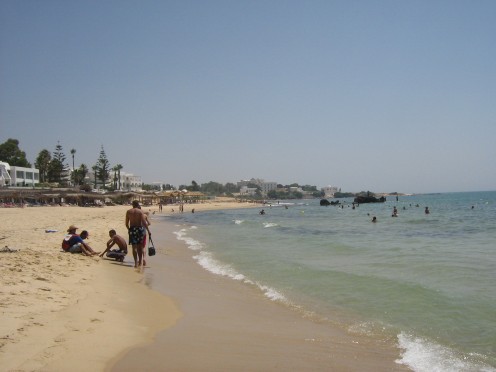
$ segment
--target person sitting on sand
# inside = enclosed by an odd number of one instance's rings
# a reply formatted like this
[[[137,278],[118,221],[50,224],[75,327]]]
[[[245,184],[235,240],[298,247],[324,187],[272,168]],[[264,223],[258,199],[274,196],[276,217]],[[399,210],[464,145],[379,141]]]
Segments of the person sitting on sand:
[[[71,234],[71,237],[67,240],[64,239],[69,247],[66,251],[72,253],[81,253],[87,256],[93,256],[99,254],[99,252],[96,252],[86,243],[84,241],[89,235],[88,231],[83,230],[80,235],[75,234]],[[75,232],[76,227],[73,231]],[[63,245],[64,247],[64,242]]]
[[[109,231],[110,240],[106,244],[106,249],[100,255],[102,258],[106,252],[106,256],[110,258],[115,258],[119,262],[123,262],[125,257],[128,252],[127,247],[127,243],[125,239],[116,233],[117,232],[113,229]],[[114,245],[118,245],[119,249],[110,250]]]

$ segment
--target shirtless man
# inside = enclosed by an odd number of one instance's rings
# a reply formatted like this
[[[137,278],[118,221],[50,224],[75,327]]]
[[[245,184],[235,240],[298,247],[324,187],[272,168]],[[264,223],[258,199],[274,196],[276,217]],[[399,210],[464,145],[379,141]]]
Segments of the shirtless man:
[[[100,255],[101,258],[107,252],[107,257],[111,258],[115,258],[117,261],[122,262],[124,261],[124,258],[127,254],[127,243],[125,239],[116,233],[117,232],[113,229],[109,231],[110,240],[107,242],[105,251],[103,251]],[[119,249],[117,250],[110,250],[115,244]]]
[[[135,267],[142,266],[143,262],[143,242],[146,235],[146,230],[151,238],[151,233],[147,224],[145,215],[140,208],[139,202],[135,199],[132,203],[132,208],[126,212],[126,216],[125,223],[128,230],[129,236],[129,244],[131,244],[133,249],[133,255],[135,263]]]

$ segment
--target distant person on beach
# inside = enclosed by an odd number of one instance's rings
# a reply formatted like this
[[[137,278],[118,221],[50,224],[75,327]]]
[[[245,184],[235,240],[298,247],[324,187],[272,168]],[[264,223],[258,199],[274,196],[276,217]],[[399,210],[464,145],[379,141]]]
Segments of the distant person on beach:
[[[128,230],[129,240],[129,244],[132,245],[133,252],[133,256],[135,263],[135,269],[143,264],[143,250],[144,246],[143,243],[147,231],[150,238],[151,235],[144,212],[140,208],[140,204],[136,199],[132,203],[132,208],[126,212],[125,225]]]
[[[392,217],[398,217],[398,212],[396,207],[394,207],[393,210]]]
[[[377,221],[377,219],[375,215],[374,217],[373,217],[371,222],[376,223]]]
[[[100,254],[100,257],[103,257],[106,252],[106,256],[110,258],[115,258],[119,262],[123,262],[125,257],[128,252],[128,248],[126,240],[122,237],[116,233],[117,232],[113,229],[109,231],[110,240],[106,243],[106,247],[105,251]],[[119,249],[110,250],[115,245],[117,245]]]
[[[264,209],[262,209],[259,213],[260,215],[264,215],[265,213]]]
[[[161,202],[159,204],[159,212],[162,212],[163,206]]]
[[[146,266],[146,262],[145,258],[146,256],[146,244],[147,242],[146,237],[146,233],[143,240],[143,266]],[[150,212],[148,211],[144,213],[147,227],[148,226],[152,225],[149,219]],[[141,207],[140,208],[141,210]]]
[[[425,214],[430,214],[430,212],[428,207],[425,207]]]
[[[95,252],[88,244],[83,241],[88,238],[89,234],[87,230],[83,230],[80,235],[75,234],[78,228],[73,225],[71,225],[68,230],[69,234],[64,238],[62,245],[63,250],[67,252],[74,253],[81,253],[87,256],[93,256],[99,254],[99,252]]]

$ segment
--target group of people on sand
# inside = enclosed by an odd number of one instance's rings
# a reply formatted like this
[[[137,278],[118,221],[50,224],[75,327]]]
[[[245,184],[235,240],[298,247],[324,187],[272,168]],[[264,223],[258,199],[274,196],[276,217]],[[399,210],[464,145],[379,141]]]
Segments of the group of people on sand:
[[[124,238],[117,234],[116,230],[112,229],[109,232],[109,239],[106,244],[106,249],[102,252],[97,252],[84,241],[89,237],[88,231],[84,230],[79,234],[77,234],[78,226],[72,225],[68,228],[67,233],[62,242],[62,248],[65,252],[76,253],[80,253],[87,256],[93,256],[98,255],[102,257],[106,254],[107,257],[115,259],[119,262],[123,262],[128,252],[128,244]],[[129,243],[132,247],[135,268],[146,265],[145,257],[146,235],[151,239],[150,224],[147,213],[142,211],[139,202],[136,200],[132,202],[132,208],[126,211],[125,224],[128,231]],[[118,249],[111,249],[116,245]]]

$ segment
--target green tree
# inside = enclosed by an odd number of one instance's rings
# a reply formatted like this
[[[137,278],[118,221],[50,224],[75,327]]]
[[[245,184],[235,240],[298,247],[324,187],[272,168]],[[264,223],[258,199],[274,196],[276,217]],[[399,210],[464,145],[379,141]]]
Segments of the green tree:
[[[44,183],[48,181],[48,174],[50,163],[52,158],[50,153],[47,149],[43,149],[38,155],[36,159],[35,166],[39,171],[40,177],[40,183]]]
[[[72,180],[74,185],[76,184],[75,177],[75,176],[74,172],[76,171],[75,166],[75,157],[76,149],[71,149],[70,151],[72,158]]]
[[[102,144],[99,157],[97,161],[96,168],[97,166],[96,175],[97,179],[102,183],[104,189],[106,186],[106,184],[110,177],[110,164],[105,153],[103,145]]]
[[[118,185],[117,189],[120,190],[121,190],[121,170],[123,169],[123,165],[119,164],[118,163],[115,167],[117,171]]]
[[[112,186],[113,190],[117,190],[117,166],[116,166],[112,167],[112,169],[113,173],[114,171],[113,176],[113,182]]]
[[[12,166],[31,167],[31,164],[27,161],[25,152],[19,148],[19,142],[17,139],[13,139],[9,138],[6,142],[0,145],[0,160],[7,163]]]
[[[210,182],[202,184],[200,188],[200,191],[211,195],[221,195],[224,191],[224,187],[222,184],[212,181],[210,181]]]
[[[63,185],[67,184],[69,176],[69,170],[67,164],[65,164],[66,157],[65,156],[62,145],[58,142],[52,155],[52,158],[49,165],[48,174],[48,178],[49,182],[54,182]]]
[[[97,186],[97,172],[98,168],[97,165],[94,165],[92,168],[94,176],[94,187],[96,190]]]
[[[197,182],[193,180],[191,186],[187,187],[187,190],[190,191],[199,191],[200,189],[200,187]]]
[[[229,194],[233,194],[234,193],[239,192],[240,189],[236,184],[232,183],[226,183],[224,187],[225,193]]]
[[[89,171],[87,166],[83,163],[78,169],[75,169],[73,173],[74,177],[73,177],[75,185],[83,185],[84,183],[85,177],[87,176],[88,172]]]

